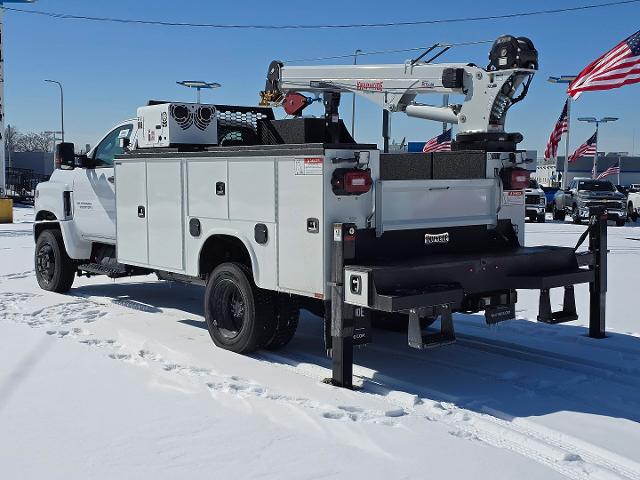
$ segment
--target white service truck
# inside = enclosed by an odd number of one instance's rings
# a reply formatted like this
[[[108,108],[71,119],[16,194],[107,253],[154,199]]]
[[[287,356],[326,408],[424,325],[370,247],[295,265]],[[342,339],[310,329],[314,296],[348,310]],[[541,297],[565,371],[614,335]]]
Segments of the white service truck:
[[[604,297],[606,290],[606,238],[599,221],[591,228],[590,249],[585,255],[563,247],[524,247],[524,189],[530,183],[524,153],[515,148],[522,136],[503,132],[507,109],[524,97],[537,65],[537,55],[530,40],[506,36],[495,41],[487,70],[471,64],[434,64],[417,60],[398,65],[288,67],[272,61],[262,103],[284,106],[295,118],[276,121],[271,108],[153,102],[138,109],[136,118],[116,126],[87,155],[75,156],[72,144],[60,144],[57,154],[58,167],[49,181],[38,185],[36,197],[35,258],[37,280],[44,290],[68,292],[76,276],[104,275],[114,278],[155,273],[160,279],[205,285],[204,314],[214,344],[239,353],[284,346],[294,336],[301,307],[325,318],[325,342],[333,360],[333,383],[351,387],[352,346],[371,341],[370,322],[405,325],[411,347],[428,348],[454,342],[452,312],[484,312],[488,324],[515,317],[516,288],[540,289],[540,321],[555,323],[576,319],[573,283],[592,283],[592,336],[604,336]],[[337,114],[341,92],[354,92],[379,103],[387,110],[460,125],[452,152],[384,154],[374,146],[353,141]],[[447,93],[463,95],[463,103],[444,107],[417,104],[414,97],[423,93]],[[299,115],[313,100],[298,92],[323,93],[325,118],[307,118]],[[552,313],[548,289],[565,287],[563,311]],[[437,333],[422,330],[440,317],[443,321]]]

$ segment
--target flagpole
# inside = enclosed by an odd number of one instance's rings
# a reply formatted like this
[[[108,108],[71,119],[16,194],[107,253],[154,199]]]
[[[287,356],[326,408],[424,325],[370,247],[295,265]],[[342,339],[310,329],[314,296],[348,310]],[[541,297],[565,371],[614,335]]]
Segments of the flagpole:
[[[565,140],[565,156],[563,174],[561,185],[561,189],[565,189],[567,185],[568,166],[570,151],[569,153],[570,121],[571,116],[570,114],[572,98],[568,95],[567,98],[567,128]]]
[[[621,180],[620,182],[622,164],[621,163],[621,158],[623,158],[619,155],[618,161],[618,165],[619,169],[618,168],[617,183],[619,185],[621,185]]]
[[[599,122],[596,122],[595,141],[595,151],[593,163],[592,178],[595,179],[597,175],[597,167],[598,145],[598,138]]]

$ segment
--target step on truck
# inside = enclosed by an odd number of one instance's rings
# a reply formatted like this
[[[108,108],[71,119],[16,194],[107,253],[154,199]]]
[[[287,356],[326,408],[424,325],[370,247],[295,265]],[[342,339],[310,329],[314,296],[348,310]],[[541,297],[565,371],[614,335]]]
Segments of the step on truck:
[[[332,383],[352,387],[353,346],[372,342],[371,324],[406,329],[409,346],[423,350],[455,342],[453,312],[484,312],[488,324],[514,319],[518,288],[540,290],[539,322],[558,323],[577,319],[573,284],[590,283],[590,336],[604,337],[606,281],[606,214],[595,214],[580,241],[589,238],[589,250],[578,254],[573,247],[524,246],[525,189],[529,183],[525,152],[516,148],[523,136],[503,132],[507,110],[525,96],[537,67],[537,53],[529,39],[504,36],[495,41],[486,70],[472,64],[432,64],[435,46],[414,60],[399,65],[333,66],[287,66],[275,60],[270,65],[260,107],[154,102],[139,108],[135,119],[116,126],[87,155],[75,155],[72,143],[59,144],[56,156],[59,167],[48,182],[40,183],[36,192],[35,263],[37,279],[42,289],[66,293],[76,277],[102,275],[113,278],[152,274],[163,280],[204,285],[204,316],[214,344],[237,353],[284,347],[294,336],[301,308],[324,318],[324,342],[333,364]],[[458,124],[458,134],[449,153],[384,153],[375,146],[355,142],[339,117],[340,95],[353,92],[379,104],[385,112],[401,112],[414,117]],[[416,102],[418,94],[456,94],[462,102],[441,108]],[[565,289],[563,309],[553,313],[548,292],[556,287]],[[303,109],[321,99],[326,114],[319,119],[302,116]],[[273,106],[282,107],[292,118],[275,120]],[[439,328],[434,332],[427,327],[440,317]]]

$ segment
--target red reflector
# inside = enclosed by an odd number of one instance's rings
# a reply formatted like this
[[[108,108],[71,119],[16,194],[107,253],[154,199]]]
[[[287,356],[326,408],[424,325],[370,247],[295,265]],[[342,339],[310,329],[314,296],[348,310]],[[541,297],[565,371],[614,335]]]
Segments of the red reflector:
[[[334,171],[332,179],[333,192],[337,195],[357,195],[365,193],[369,191],[372,185],[372,181],[370,169],[363,170],[355,169],[338,169]]]
[[[503,170],[502,178],[503,180],[505,190],[519,190],[527,188],[529,186],[530,178],[530,173],[528,170],[520,168],[508,168]]]

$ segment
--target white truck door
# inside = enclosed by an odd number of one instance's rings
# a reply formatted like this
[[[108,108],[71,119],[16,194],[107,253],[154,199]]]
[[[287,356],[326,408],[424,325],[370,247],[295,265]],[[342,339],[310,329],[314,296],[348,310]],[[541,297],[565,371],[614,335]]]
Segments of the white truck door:
[[[119,125],[104,137],[90,154],[89,161],[93,164],[92,168],[77,168],[74,179],[74,216],[76,224],[83,238],[108,243],[115,243],[116,238],[115,227],[116,212],[115,199],[115,181],[113,163],[115,155],[124,153],[119,143],[121,138],[127,138],[131,140],[134,124],[132,122]]]

